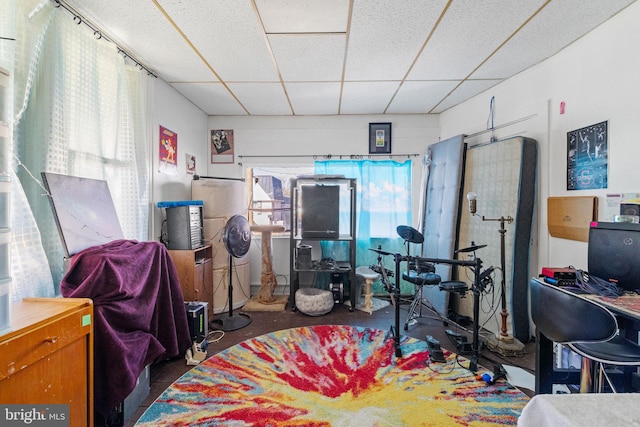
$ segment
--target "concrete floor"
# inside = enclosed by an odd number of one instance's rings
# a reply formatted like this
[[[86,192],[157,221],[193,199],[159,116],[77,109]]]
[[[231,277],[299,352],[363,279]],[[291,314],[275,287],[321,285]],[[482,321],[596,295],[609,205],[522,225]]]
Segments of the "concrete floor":
[[[388,330],[395,325],[395,310],[391,305],[369,314],[359,310],[350,311],[348,306],[338,303],[328,315],[315,317],[306,315],[300,312],[293,312],[289,306],[283,312],[250,312],[251,324],[241,329],[225,333],[219,341],[210,343],[207,350],[209,356],[250,338],[279,330],[296,327],[327,324],[360,326]],[[400,306],[400,334],[423,340],[428,334],[439,340],[443,348],[455,352],[455,346],[444,330],[449,329],[467,336],[470,343],[472,336],[470,326],[465,329],[454,323],[449,322],[445,327],[441,318],[419,318],[404,331],[404,323],[408,314],[410,300],[403,300]],[[147,408],[162,392],[181,376],[194,366],[187,366],[183,358],[153,364],[151,368],[151,390],[149,395],[124,426],[132,426]],[[481,353],[479,364],[488,370],[493,370],[494,363],[519,367],[534,374],[535,358],[535,342],[525,343],[523,355],[507,357],[484,348]],[[435,316],[433,312],[423,309],[423,316]],[[532,390],[522,390],[529,395],[533,395]],[[96,427],[102,424],[96,421]],[[214,338],[220,335],[215,333]]]

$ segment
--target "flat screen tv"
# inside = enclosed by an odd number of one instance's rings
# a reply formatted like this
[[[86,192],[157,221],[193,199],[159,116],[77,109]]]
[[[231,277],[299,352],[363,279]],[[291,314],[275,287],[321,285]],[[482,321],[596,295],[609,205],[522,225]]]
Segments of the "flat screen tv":
[[[588,271],[590,275],[616,283],[620,288],[630,291],[640,291],[640,224],[630,223],[592,222],[590,226],[588,246]]]

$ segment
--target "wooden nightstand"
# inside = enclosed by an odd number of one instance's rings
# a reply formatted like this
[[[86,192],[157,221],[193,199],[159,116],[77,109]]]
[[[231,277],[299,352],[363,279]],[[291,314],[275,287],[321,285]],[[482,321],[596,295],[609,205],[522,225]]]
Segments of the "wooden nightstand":
[[[93,401],[93,368],[94,364],[93,325],[93,304],[90,299],[80,298],[29,298],[11,305],[11,331],[0,336],[0,401],[4,404],[69,404],[70,426],[94,426]]]
[[[185,302],[197,301],[204,302],[208,302],[209,310],[208,308],[209,318],[213,316],[213,297],[214,293],[213,286],[212,247],[210,244],[199,248],[190,250],[167,250],[176,267]]]

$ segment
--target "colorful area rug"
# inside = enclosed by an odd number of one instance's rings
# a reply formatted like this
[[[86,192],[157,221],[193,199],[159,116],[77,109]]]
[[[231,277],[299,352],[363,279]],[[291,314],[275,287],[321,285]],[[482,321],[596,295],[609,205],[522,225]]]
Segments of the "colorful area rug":
[[[193,425],[233,426],[465,426],[516,425],[518,416],[529,399],[525,394],[502,380],[490,385],[463,367],[469,362],[445,351],[447,363],[430,363],[426,342],[405,336],[401,338],[402,358],[395,358],[393,338],[389,331],[367,328],[334,325],[297,328],[279,331],[250,339],[214,355],[184,375],[162,393],[137,422],[137,426]]]

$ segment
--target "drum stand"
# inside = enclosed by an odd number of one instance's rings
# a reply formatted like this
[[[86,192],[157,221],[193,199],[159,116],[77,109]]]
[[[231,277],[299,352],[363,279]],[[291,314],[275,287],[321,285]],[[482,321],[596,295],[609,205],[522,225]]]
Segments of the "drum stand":
[[[472,372],[477,372],[480,352],[479,326],[479,319],[480,297],[482,289],[481,275],[482,263],[480,258],[475,257],[471,260],[443,259],[404,256],[398,253],[385,252],[380,247],[377,249],[370,249],[378,254],[378,264],[385,289],[391,296],[392,303],[395,309],[395,322],[389,329],[394,341],[394,349],[396,357],[402,357],[402,352],[400,344],[400,276],[401,278],[400,265],[404,261],[439,263],[469,267],[472,267],[474,272],[474,280],[472,284],[471,290],[473,294],[473,318],[474,325],[472,343],[472,353],[468,369]],[[382,255],[394,255],[395,271],[393,275],[388,273],[382,265]],[[395,275],[394,285],[392,286],[388,278]],[[467,251],[478,249],[480,247],[473,247],[466,250]]]
[[[468,369],[472,372],[477,372],[480,353],[479,326],[479,314],[481,287],[482,286],[480,278],[482,266],[482,262],[480,258],[475,258],[471,260],[438,259],[434,258],[419,258],[419,260],[436,264],[440,263],[470,267],[472,267],[474,272],[474,281],[471,288],[473,296],[473,323],[474,321],[472,344],[472,354]],[[395,266],[395,285],[389,290],[394,300],[395,312],[395,325],[390,326],[390,331],[393,336],[395,353],[395,357],[402,357],[402,352],[400,344],[400,306],[399,302],[400,294],[400,265],[402,261],[407,261],[411,257],[406,257],[397,253],[394,254]]]
[[[395,325],[390,326],[390,333],[392,334],[394,341],[395,357],[402,357],[402,352],[400,344],[400,274],[400,263],[407,258],[395,252],[394,256],[395,266],[395,285],[390,289],[395,309]]]

